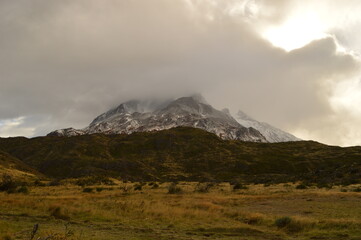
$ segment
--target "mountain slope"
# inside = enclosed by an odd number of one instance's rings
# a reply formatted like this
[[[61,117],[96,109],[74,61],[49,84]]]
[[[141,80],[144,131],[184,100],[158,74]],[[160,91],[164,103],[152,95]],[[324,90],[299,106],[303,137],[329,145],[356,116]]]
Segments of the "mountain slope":
[[[246,127],[251,127],[257,130],[265,137],[268,142],[282,142],[297,141],[302,140],[290,134],[272,126],[270,124],[262,122],[259,122],[253,119],[243,112],[239,111],[237,114],[236,120],[242,125]]]
[[[361,147],[346,148],[327,146],[319,143],[302,141],[281,143],[257,143],[228,140],[222,140],[215,135],[200,129],[179,127],[168,130],[153,132],[141,132],[128,135],[110,135],[98,134],[69,137],[42,137],[31,139],[18,138],[0,139],[0,150],[5,151],[45,174],[52,177],[75,177],[93,175],[105,175],[134,180],[213,180],[221,181],[239,179],[254,182],[266,182],[302,180],[337,183],[352,182],[359,182],[361,177]]]
[[[0,151],[0,175],[5,174],[10,175],[15,178],[18,179],[26,179],[39,177],[43,177],[44,176],[37,171],[18,159],[3,151]]]
[[[244,127],[240,124],[227,112],[216,110],[210,105],[200,96],[193,96],[180,98],[176,100],[157,104],[139,101],[130,101],[122,104],[117,107],[106,112],[95,118],[89,126],[81,130],[77,130],[72,128],[59,130],[50,133],[49,136],[74,136],[78,135],[99,133],[112,134],[130,134],[136,132],[147,132],[163,130],[181,126],[186,127],[193,127],[203,129],[209,132],[214,133],[218,136],[224,139],[235,139],[244,141],[259,142],[267,142],[265,138],[260,132],[253,128]]]

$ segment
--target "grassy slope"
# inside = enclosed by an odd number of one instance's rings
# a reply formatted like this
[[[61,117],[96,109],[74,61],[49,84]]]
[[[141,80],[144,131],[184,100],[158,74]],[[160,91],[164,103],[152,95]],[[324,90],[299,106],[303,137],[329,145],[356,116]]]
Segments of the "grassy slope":
[[[183,192],[179,194],[167,194],[169,183],[160,184],[159,188],[154,189],[146,184],[141,191],[134,191],[135,183],[118,183],[112,186],[96,186],[104,189],[100,192],[84,193],[81,187],[73,185],[46,187],[31,187],[29,195],[0,193],[0,239],[28,239],[34,224],[39,223],[39,230],[35,239],[51,235],[59,234],[58,240],[138,239],[179,239],[188,240],[215,239],[238,240],[289,240],[293,239],[302,240],[316,239],[339,240],[361,240],[361,206],[360,201],[361,193],[355,192],[341,192],[340,186],[332,189],[318,189],[314,187],[304,190],[297,190],[293,184],[282,184],[265,187],[261,185],[250,185],[249,189],[232,191],[228,183],[223,183],[213,186],[208,193],[199,193],[195,191],[197,183],[187,182],[182,182],[177,185],[182,188]],[[278,228],[275,224],[275,220],[287,216],[293,220],[287,225]],[[55,214],[54,209],[60,209]]]
[[[212,134],[199,129],[187,128],[176,128],[169,130],[151,133],[138,133],[130,135],[89,135],[65,138],[66,137],[42,137],[30,139],[20,138],[0,139],[0,150],[5,151],[48,176],[57,177],[75,177],[92,174],[102,174],[136,180],[150,180],[154,179],[165,180],[228,180],[243,178],[252,181],[284,181],[298,179],[312,179],[316,181],[333,182],[354,182],[360,180],[361,172],[361,147],[344,148],[328,146],[315,142],[310,141],[282,143],[254,143],[235,141],[224,141]]]
[[[44,176],[34,169],[30,167],[20,160],[12,156],[5,152],[1,151],[0,152],[0,175],[5,174],[10,175],[14,178],[18,180],[27,180],[31,179],[40,178]]]

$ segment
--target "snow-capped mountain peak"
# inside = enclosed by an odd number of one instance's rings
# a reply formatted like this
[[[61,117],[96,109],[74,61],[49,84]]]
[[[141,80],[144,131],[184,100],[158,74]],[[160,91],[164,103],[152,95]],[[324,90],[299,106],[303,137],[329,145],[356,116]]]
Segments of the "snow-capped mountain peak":
[[[268,142],[282,142],[297,141],[302,140],[298,138],[291,134],[274,127],[267,123],[257,121],[250,117],[248,115],[241,111],[239,111],[236,118],[238,122],[242,125],[246,127],[251,127],[256,129],[266,138]]]
[[[114,108],[100,115],[93,120],[88,127],[79,130],[71,128],[57,130],[49,134],[57,136],[72,136],[97,133],[112,134],[129,134],[135,132],[140,132],[157,131],[182,126],[199,128],[214,133],[224,139],[233,139],[245,141],[262,142],[275,142],[298,141],[299,139],[292,135],[274,127],[266,123],[256,121],[240,110],[234,119],[228,109],[218,110],[212,107],[201,95],[197,94],[192,96],[179,98],[175,100],[160,101],[150,100],[134,100],[125,102]]]
[[[110,134],[119,134],[123,133],[128,134],[135,132],[150,131],[156,131],[181,126],[200,128],[213,133],[224,139],[234,139],[246,141],[263,142],[267,142],[265,137],[257,130],[251,127],[245,127],[238,123],[229,113],[229,111],[221,111],[216,109],[209,105],[201,95],[195,95],[193,96],[179,98],[173,101],[165,101],[155,103],[151,101],[129,101],[121,104],[117,107],[110,110],[100,115],[94,119],[88,127],[80,130],[70,128],[55,131],[49,134],[59,136],[71,136],[85,134],[101,133]]]

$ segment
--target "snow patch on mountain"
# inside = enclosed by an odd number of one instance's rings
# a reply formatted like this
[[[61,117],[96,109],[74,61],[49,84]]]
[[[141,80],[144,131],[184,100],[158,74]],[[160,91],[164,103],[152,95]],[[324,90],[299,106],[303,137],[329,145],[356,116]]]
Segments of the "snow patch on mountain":
[[[236,119],[240,124],[246,127],[251,127],[258,130],[267,140],[269,142],[284,142],[297,141],[302,140],[298,138],[291,134],[274,127],[267,123],[257,121],[250,117],[248,115],[241,111],[240,110],[237,114]]]

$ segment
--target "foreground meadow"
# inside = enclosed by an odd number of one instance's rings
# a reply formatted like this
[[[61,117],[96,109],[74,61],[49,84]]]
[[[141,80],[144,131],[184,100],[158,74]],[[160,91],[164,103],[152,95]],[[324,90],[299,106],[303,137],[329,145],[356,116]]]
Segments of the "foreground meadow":
[[[32,186],[28,188],[29,192],[11,194],[0,192],[0,239],[8,240],[15,239],[110,239],[226,239],[269,240],[298,239],[344,239],[361,240],[361,195],[359,186],[320,188],[313,186],[306,188],[297,184],[292,184],[232,186],[228,183],[217,183],[219,184],[181,182],[177,184],[171,183],[126,183],[115,181],[114,185],[79,186],[69,182],[56,186]]]

